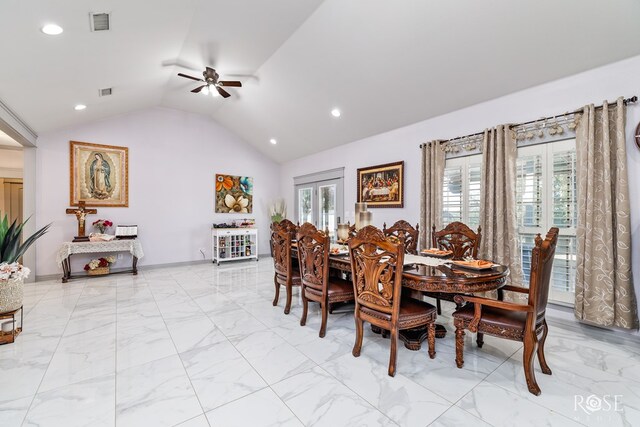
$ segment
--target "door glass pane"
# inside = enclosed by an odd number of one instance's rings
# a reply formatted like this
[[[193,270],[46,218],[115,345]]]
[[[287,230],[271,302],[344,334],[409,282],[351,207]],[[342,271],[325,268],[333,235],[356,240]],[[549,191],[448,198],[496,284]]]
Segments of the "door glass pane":
[[[304,224],[306,222],[313,223],[312,216],[312,194],[313,188],[309,187],[307,188],[303,188],[298,190],[298,210],[299,214],[298,221],[300,224]]]
[[[318,228],[323,231],[328,229],[330,237],[333,237],[337,228],[336,205],[337,192],[335,183],[330,185],[322,185],[318,187],[320,223]]]

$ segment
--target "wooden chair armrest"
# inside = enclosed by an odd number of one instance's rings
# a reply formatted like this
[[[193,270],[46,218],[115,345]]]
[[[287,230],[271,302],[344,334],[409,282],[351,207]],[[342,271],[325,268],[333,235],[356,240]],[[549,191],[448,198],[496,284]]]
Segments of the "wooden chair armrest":
[[[513,311],[527,311],[525,312],[533,311],[533,307],[528,305],[512,303],[510,302],[500,301],[487,298],[471,296],[463,295],[458,295],[455,297],[459,297],[460,303],[467,302],[471,302],[477,305],[484,305],[503,309]]]
[[[502,301],[499,301],[486,298],[462,295],[457,295],[455,298],[457,303],[469,302],[474,303],[474,316],[468,327],[471,332],[477,332],[481,318],[482,306],[484,305],[502,309],[512,311],[519,311],[532,312],[533,308],[532,306]]]
[[[527,288],[517,286],[507,285],[501,288],[503,290],[521,293],[525,293],[527,294],[529,293],[529,289]]]

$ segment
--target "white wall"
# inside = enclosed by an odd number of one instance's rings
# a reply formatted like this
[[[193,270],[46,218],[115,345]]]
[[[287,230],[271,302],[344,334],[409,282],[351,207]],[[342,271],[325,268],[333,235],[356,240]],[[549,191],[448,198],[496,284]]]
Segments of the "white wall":
[[[279,166],[263,156],[246,143],[211,119],[200,115],[163,108],[154,108],[54,132],[41,134],[38,139],[37,158],[37,223],[40,227],[52,221],[53,227],[37,244],[36,274],[40,276],[59,273],[55,260],[55,255],[62,242],[71,240],[76,233],[77,223],[75,216],[64,214],[69,205],[69,140],[129,147],[129,208],[98,208],[98,214],[87,217],[90,222],[100,218],[112,220],[116,224],[138,224],[140,237],[145,253],[141,266],[188,261],[201,260],[200,248],[206,248],[206,257],[210,259],[210,230],[212,222],[221,222],[248,217],[255,217],[259,228],[259,253],[268,253],[268,220],[267,204],[277,196]],[[214,177],[215,173],[252,176],[254,180],[254,214],[214,214]],[[79,259],[73,266],[76,271],[82,267],[82,263]],[[117,267],[126,267],[124,260]]]
[[[604,100],[614,101],[618,96],[640,95],[640,55],[632,58],[512,94],[385,133],[376,135],[306,157],[285,163],[281,170],[280,186],[289,206],[294,206],[293,177],[336,167],[345,167],[345,219],[353,221],[353,206],[356,200],[356,168],[405,160],[405,209],[372,209],[374,224],[380,227],[385,220],[388,224],[404,218],[413,224],[419,222],[420,202],[420,143],[436,139],[448,139],[473,133],[498,124],[522,122],[577,109],[589,103],[599,104]],[[640,119],[640,103],[629,106],[627,118],[627,142],[630,191],[633,258],[633,271],[636,293],[640,302],[640,263],[637,258],[640,253],[640,185],[640,151],[634,143],[633,133]],[[340,120],[348,120],[349,112],[345,111]],[[288,215],[293,215],[293,208]]]

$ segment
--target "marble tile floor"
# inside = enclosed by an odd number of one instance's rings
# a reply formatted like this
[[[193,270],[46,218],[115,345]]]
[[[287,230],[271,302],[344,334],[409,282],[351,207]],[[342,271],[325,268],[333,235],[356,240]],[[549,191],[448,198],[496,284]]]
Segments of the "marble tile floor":
[[[476,348],[471,334],[467,334],[464,369],[455,368],[453,333],[436,342],[437,358],[429,360],[425,347],[416,353],[399,346],[397,375],[392,379],[386,375],[390,343],[367,328],[361,357],[353,358],[354,324],[349,305],[337,309],[329,318],[326,338],[317,337],[320,318],[316,304],[311,305],[307,326],[299,327],[300,299],[296,296],[290,316],[283,315],[284,294],[278,307],[273,307],[273,270],[270,258],[256,262],[229,263],[219,267],[212,264],[142,270],[139,276],[115,276],[70,282],[48,281],[27,285],[25,292],[25,332],[11,345],[0,346],[0,426],[184,426],[429,426],[539,426],[640,426],[640,347],[633,341],[613,343],[584,332],[551,325],[546,354],[554,375],[546,376],[536,369],[543,395],[536,397],[527,392],[521,365],[521,344],[486,336],[484,349]],[[445,314],[439,320],[452,332],[451,318]]]

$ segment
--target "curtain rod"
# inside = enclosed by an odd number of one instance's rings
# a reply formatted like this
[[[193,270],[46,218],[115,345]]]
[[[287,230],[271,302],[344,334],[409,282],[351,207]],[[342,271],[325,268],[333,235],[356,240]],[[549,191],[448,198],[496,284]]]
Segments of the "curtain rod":
[[[543,117],[538,119],[516,124],[512,126],[521,126],[543,121],[554,119],[582,112],[582,109],[579,109],[572,112],[568,112],[561,114],[553,116]],[[476,136],[483,135],[485,131],[481,131],[467,135],[453,138],[448,140],[442,140],[438,142],[441,144],[447,142],[468,138]],[[632,104],[638,101],[638,97],[634,95],[634,96],[627,98],[623,100],[624,105]],[[418,148],[422,148],[425,144],[420,144]],[[604,104],[595,107],[598,108],[602,108]],[[610,105],[615,104],[615,100],[613,103],[607,103]]]

